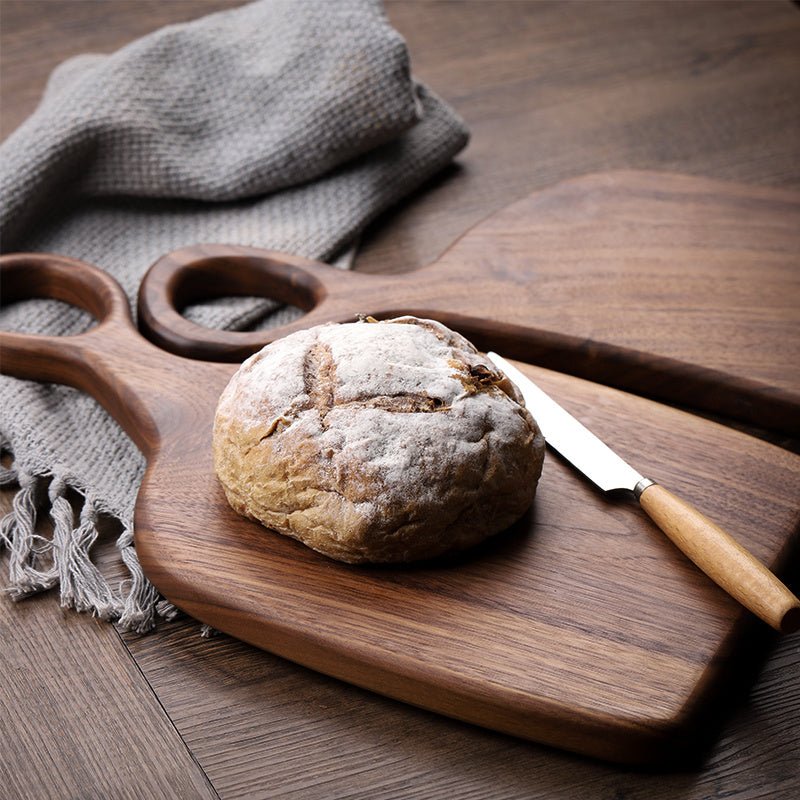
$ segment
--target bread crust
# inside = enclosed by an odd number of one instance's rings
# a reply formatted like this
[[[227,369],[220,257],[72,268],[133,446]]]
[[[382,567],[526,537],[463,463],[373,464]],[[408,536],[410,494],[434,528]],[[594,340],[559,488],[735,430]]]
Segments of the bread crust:
[[[317,326],[274,342],[244,362],[221,395],[214,422],[213,449],[215,469],[233,509],[334,559],[351,563],[410,562],[469,547],[508,527],[525,512],[533,500],[543,461],[544,441],[517,388],[463,337],[432,320],[403,317],[391,320]]]

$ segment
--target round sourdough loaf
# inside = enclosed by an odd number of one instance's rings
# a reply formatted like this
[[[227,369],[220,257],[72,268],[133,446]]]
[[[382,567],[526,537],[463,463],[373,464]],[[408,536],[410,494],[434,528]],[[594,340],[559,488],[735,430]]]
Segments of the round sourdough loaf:
[[[509,526],[530,507],[543,464],[544,442],[516,387],[463,337],[434,321],[402,316],[398,319],[315,326],[272,343],[244,362],[221,396],[216,413],[213,437],[214,466],[233,509],[334,559],[352,563],[412,561],[471,546]]]

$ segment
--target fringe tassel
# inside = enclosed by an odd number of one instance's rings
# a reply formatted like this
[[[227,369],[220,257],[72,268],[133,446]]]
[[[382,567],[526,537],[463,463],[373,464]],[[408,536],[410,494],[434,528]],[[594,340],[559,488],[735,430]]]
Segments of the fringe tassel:
[[[19,481],[20,487],[13,500],[11,512],[0,521],[0,548],[5,547],[9,552],[9,595],[16,601],[59,584],[61,606],[83,612],[89,612],[105,620],[116,621],[121,629],[143,633],[154,627],[156,616],[170,621],[180,613],[176,607],[159,596],[155,588],[144,575],[133,545],[133,531],[127,528],[118,539],[116,544],[130,577],[121,584],[117,593],[113,590],[91,559],[91,550],[100,535],[97,527],[98,511],[96,500],[86,496],[76,527],[73,508],[67,497],[68,486],[62,478],[51,479],[46,495],[53,527],[52,541],[36,534],[38,514],[43,504],[45,478],[26,475],[2,466],[0,470],[0,486]]]
[[[128,589],[119,623],[123,628],[141,633],[145,632],[154,626],[156,606],[159,596],[152,584],[145,578],[133,545],[133,531],[127,528],[117,541],[121,556],[131,575],[131,579],[128,583]]]
[[[36,533],[36,524],[38,516],[39,494],[43,481],[36,477],[19,475],[20,489],[14,496],[11,512],[0,522],[0,538],[9,550],[9,572],[10,586],[8,592],[13,601],[18,601],[30,595],[49,589],[57,583],[58,579],[57,569],[53,566],[48,569],[38,569],[42,562],[42,555],[51,549],[51,544]]]
[[[78,527],[74,527],[74,516],[71,504],[66,498],[66,485],[60,479],[54,479],[50,486],[51,517],[54,526],[53,539],[54,561],[59,572],[60,603],[63,608],[73,608],[80,612],[90,611],[95,615],[105,620],[116,620],[120,615],[121,603],[90,558],[90,551],[100,534],[96,527],[97,515],[95,504],[89,497],[85,500]]]
[[[174,620],[180,613],[179,609],[167,600],[162,598],[156,605],[156,612],[157,616],[168,621]]]

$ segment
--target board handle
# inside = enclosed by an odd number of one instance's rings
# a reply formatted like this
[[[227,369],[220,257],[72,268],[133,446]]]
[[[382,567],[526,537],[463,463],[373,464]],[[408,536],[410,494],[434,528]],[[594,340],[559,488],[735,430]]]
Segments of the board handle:
[[[646,486],[639,496],[639,503],[646,513],[677,547],[713,580],[739,602],[778,631],[788,633],[800,630],[800,600],[757,559],[722,529],[693,507],[658,484],[653,483]]]
[[[142,279],[138,297],[138,321],[141,332],[152,342],[164,350],[187,358],[237,363],[276,339],[310,326],[327,322],[354,321],[359,311],[353,298],[366,283],[373,292],[378,284],[398,282],[379,276],[359,274],[289,254],[241,246],[217,245],[198,245],[174,251],[157,260]],[[298,307],[307,313],[295,322],[266,330],[250,331],[229,331],[204,328],[183,317],[180,312],[189,304],[225,296],[252,296],[268,298]]]
[[[438,261],[421,268],[397,274],[380,275],[340,269],[297,256],[245,246],[205,244],[177,249],[156,261],[141,281],[138,298],[138,322],[141,333],[164,351],[187,358],[218,362],[238,363],[276,339],[319,324],[354,321],[361,315],[384,319],[408,315],[435,319],[467,337],[481,350],[497,349],[509,356],[556,369],[573,360],[586,342],[541,330],[531,325],[508,323],[480,313],[475,305],[473,284],[477,276],[464,272],[459,265],[440,265]],[[307,313],[290,324],[258,331],[230,331],[205,328],[183,317],[181,311],[192,303],[227,296],[260,296],[294,305]],[[499,279],[484,276],[482,286],[499,286]],[[465,304],[472,304],[477,313],[465,314],[458,310]]]
[[[84,391],[100,402],[122,426],[144,453],[149,454],[158,438],[150,387],[154,382],[151,373],[154,368],[163,368],[173,357],[161,352],[139,335],[133,322],[128,300],[120,284],[103,270],[81,261],[51,254],[20,253],[0,257],[0,275],[3,305],[36,298],[58,300],[83,309],[93,316],[97,324],[77,335],[56,336],[0,331],[1,372],[17,378],[69,385]]]
[[[110,328],[134,329],[127,299],[120,285],[108,274],[86,263],[70,258],[48,254],[20,253],[0,257],[0,274],[2,282],[4,305],[35,298],[59,300],[87,311],[98,323],[85,332],[70,336],[53,336],[0,331],[0,344],[3,354],[3,372],[20,378],[75,385],[86,365],[87,354]]]

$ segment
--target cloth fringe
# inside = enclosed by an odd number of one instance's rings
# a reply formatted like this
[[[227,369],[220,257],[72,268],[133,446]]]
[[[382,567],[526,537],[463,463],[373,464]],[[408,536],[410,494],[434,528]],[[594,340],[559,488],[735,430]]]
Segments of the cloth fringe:
[[[0,523],[0,539],[9,550],[9,586],[8,591],[12,599],[17,601],[31,594],[49,589],[56,584],[58,577],[56,569],[52,566],[45,568],[45,558],[50,546],[48,541],[36,533],[36,526],[40,503],[41,481],[32,477],[19,475],[20,488],[14,497],[11,511]]]
[[[200,630],[200,636],[207,639],[212,638],[217,635],[218,631],[211,626],[207,624],[202,624]]]
[[[92,560],[91,551],[99,536],[97,502],[86,495],[77,522],[74,509],[67,496],[68,484],[64,479],[29,475],[8,467],[0,467],[0,485],[7,486],[17,482],[20,487],[14,497],[11,510],[0,522],[0,551],[4,547],[9,551],[8,586],[5,590],[15,602],[58,585],[61,607],[92,614],[104,620],[115,622],[121,630],[145,633],[154,627],[157,617],[172,621],[179,613],[176,607],[161,597],[142,571],[133,543],[133,531],[127,527],[115,542],[129,576],[115,591]],[[52,536],[49,540],[36,532],[41,513],[49,513],[53,529]]]

